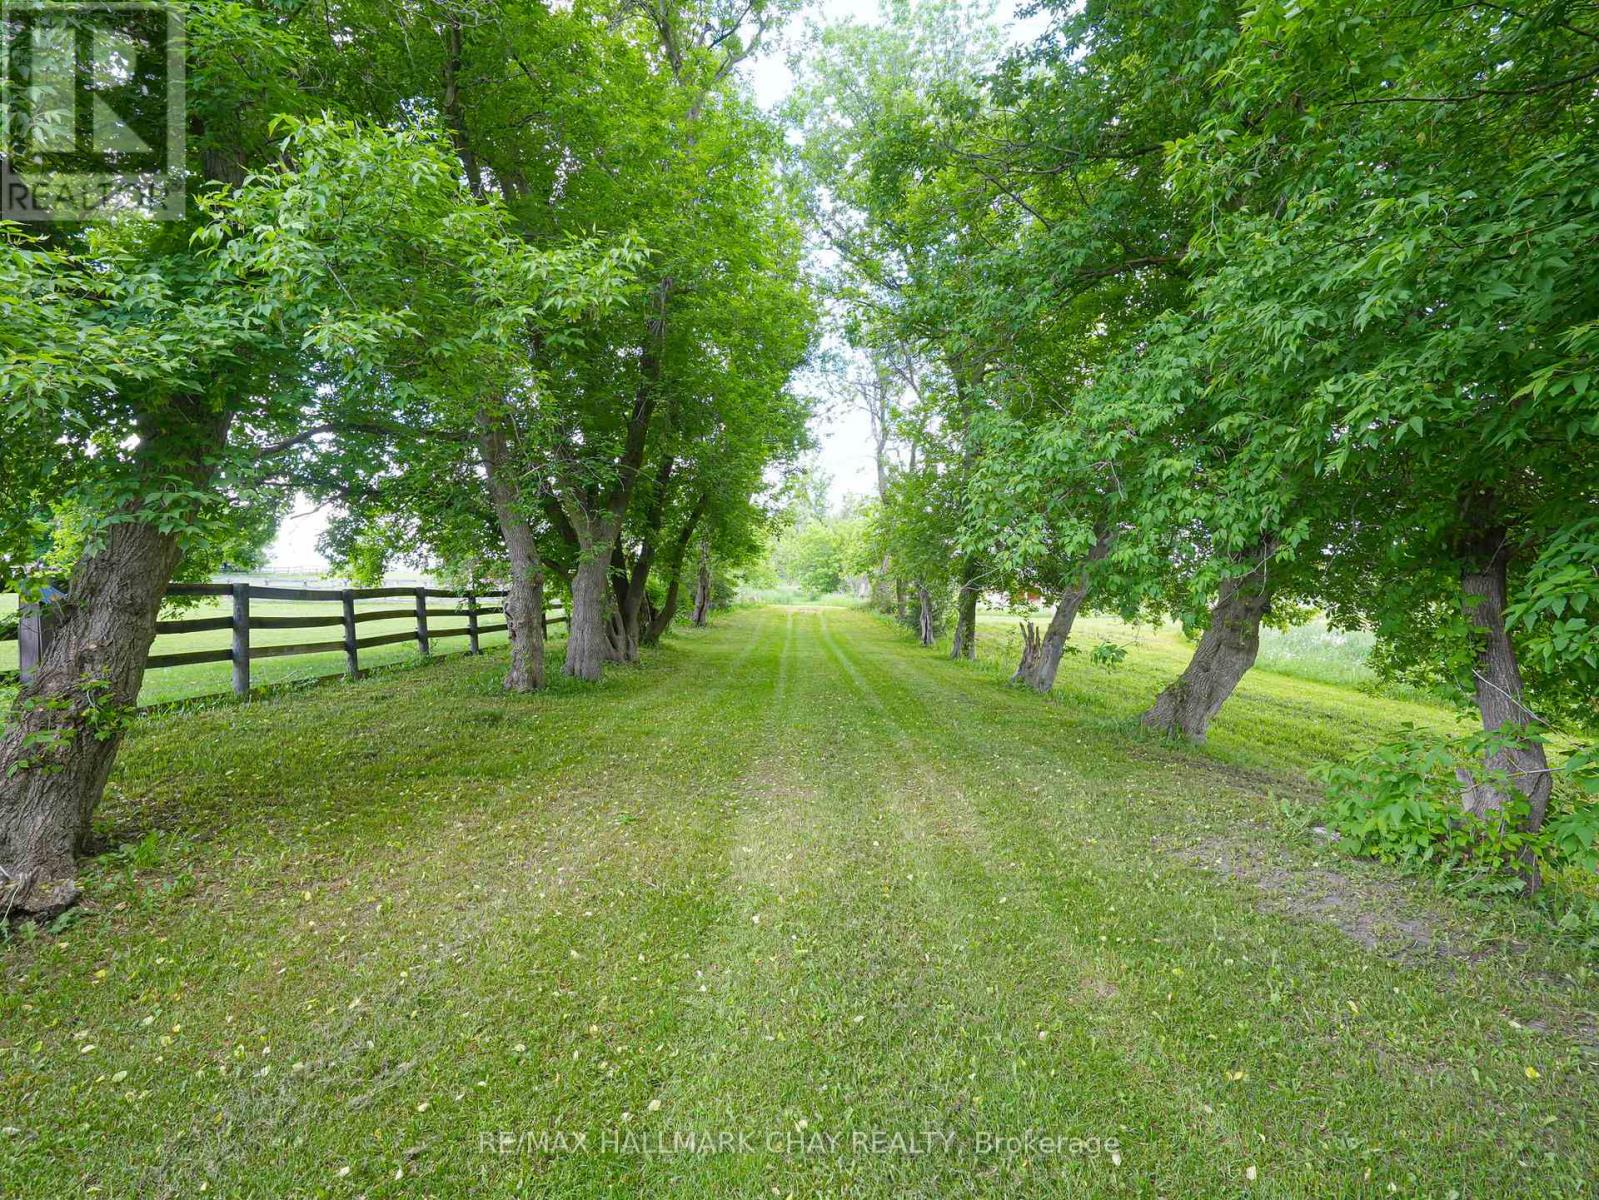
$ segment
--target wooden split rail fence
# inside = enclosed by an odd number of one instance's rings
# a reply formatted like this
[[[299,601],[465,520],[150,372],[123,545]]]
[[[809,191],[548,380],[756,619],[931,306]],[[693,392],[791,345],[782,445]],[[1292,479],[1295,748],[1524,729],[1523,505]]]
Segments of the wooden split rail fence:
[[[157,620],[157,641],[147,662],[147,670],[231,661],[233,691],[242,697],[251,689],[251,662],[265,658],[343,652],[347,676],[360,674],[360,650],[414,640],[423,656],[431,655],[433,640],[465,636],[469,653],[480,653],[480,636],[508,630],[504,618],[504,591],[468,592],[423,587],[319,589],[239,583],[175,583],[167,589],[168,598],[231,598],[231,615],[191,617]],[[28,679],[47,648],[52,633],[51,601],[20,605],[16,627],[0,634],[0,640],[14,636],[19,644],[19,672],[0,672],[0,679]],[[160,636],[197,633],[210,631],[230,631],[232,641],[229,647],[160,653]],[[338,639],[291,643],[252,643],[252,630],[321,629],[339,627]],[[341,611],[302,615],[252,614],[251,600],[338,603]],[[414,620],[414,628],[360,637],[360,626],[368,622]],[[410,606],[357,610],[358,601],[411,599]],[[466,618],[466,626],[439,629],[430,635],[429,618]],[[567,622],[565,613],[544,613],[545,627]],[[453,608],[429,604],[436,600],[456,600]]]

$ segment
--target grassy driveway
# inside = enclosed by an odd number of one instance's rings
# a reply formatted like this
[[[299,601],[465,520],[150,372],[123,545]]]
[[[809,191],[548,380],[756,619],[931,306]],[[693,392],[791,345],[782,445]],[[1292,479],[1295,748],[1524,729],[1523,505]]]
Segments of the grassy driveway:
[[[1120,673],[1068,659],[1057,704],[1001,687],[992,668],[932,657],[871,616],[846,610],[771,607],[732,614],[588,690],[564,685],[531,700],[503,697],[494,653],[254,703],[144,719],[119,764],[106,814],[112,841],[137,843],[93,867],[93,912],[58,935],[0,948],[0,1195],[176,1197],[996,1196],[1583,1196],[1599,1172],[1592,971],[1508,910],[1477,913],[1342,859],[1279,813],[1303,795],[1308,727],[1335,749],[1345,709],[1380,727],[1417,714],[1325,684],[1260,675],[1218,725],[1219,752],[1175,751],[1130,729],[1151,666],[1135,646]]]

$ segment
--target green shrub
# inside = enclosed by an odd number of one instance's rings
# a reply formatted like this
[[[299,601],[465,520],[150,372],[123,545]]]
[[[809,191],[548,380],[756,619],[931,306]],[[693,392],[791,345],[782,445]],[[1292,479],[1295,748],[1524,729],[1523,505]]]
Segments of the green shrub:
[[[1565,781],[1580,798],[1556,811],[1554,805],[1541,833],[1550,846],[1554,859],[1580,871],[1591,874],[1599,872],[1599,800],[1588,799],[1599,795],[1599,748],[1590,747],[1571,756],[1563,763],[1557,778],[1557,798],[1559,781]]]
[[[1498,880],[1510,888],[1530,862],[1542,869],[1592,875],[1599,867],[1599,803],[1592,798],[1599,790],[1599,752],[1591,749],[1572,754],[1554,768],[1555,786],[1544,825],[1533,834],[1524,830],[1530,805],[1502,772],[1489,772],[1483,762],[1510,739],[1534,736],[1523,730],[1502,730],[1439,741],[1436,735],[1408,726],[1398,740],[1377,747],[1344,764],[1322,767],[1318,773],[1327,793],[1326,822],[1356,854],[1412,867],[1438,870],[1454,882],[1491,886]],[[1464,812],[1460,802],[1463,776],[1497,785],[1513,796],[1502,810],[1480,817]]]

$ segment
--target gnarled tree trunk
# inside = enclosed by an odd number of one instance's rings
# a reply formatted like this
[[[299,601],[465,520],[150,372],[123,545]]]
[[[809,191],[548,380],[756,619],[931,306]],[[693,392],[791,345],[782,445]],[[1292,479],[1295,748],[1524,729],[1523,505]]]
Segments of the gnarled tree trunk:
[[[619,605],[619,616],[626,657],[626,661],[637,661],[647,615],[646,611],[647,583],[653,557],[652,547],[645,546],[635,561],[626,598]]]
[[[0,739],[0,912],[47,917],[76,902],[74,855],[83,849],[121,741],[126,720],[134,712],[163,598],[181,556],[178,532],[164,532],[130,507],[126,520],[108,526],[98,546],[77,560],[51,641],[29,680],[21,686]],[[225,446],[230,421],[201,397],[175,397],[149,416],[136,454],[147,461],[150,474],[184,478],[198,495],[213,477],[215,454]]]
[[[1020,621],[1020,630],[1022,638],[1022,648],[1019,664],[1012,678],[1013,683],[1024,679],[1034,668],[1042,649],[1042,638],[1035,623],[1030,620]]]
[[[1208,726],[1258,656],[1260,622],[1269,608],[1272,591],[1264,557],[1249,573],[1226,580],[1211,611],[1210,620],[1184,673],[1164,690],[1141,719],[1144,726],[1197,742],[1205,741]]]
[[[1030,652],[1025,640],[1022,659],[1012,677],[1012,682],[1025,685],[1041,693],[1048,693],[1052,688],[1076,617],[1087,591],[1086,585],[1065,591],[1057,604],[1049,624]]]
[[[1461,578],[1465,616],[1479,638],[1474,672],[1475,696],[1485,732],[1492,733],[1508,727],[1531,727],[1538,720],[1526,705],[1518,661],[1504,622],[1509,552],[1504,528],[1490,526],[1473,532],[1464,549]],[[1552,786],[1544,746],[1533,740],[1513,739],[1498,753],[1489,756],[1484,765],[1490,772],[1507,776],[1510,787],[1525,796],[1531,808],[1524,828],[1535,832],[1543,823]],[[1475,779],[1470,772],[1462,771],[1463,805],[1468,813],[1481,817],[1502,811],[1511,796],[1495,778]],[[1538,886],[1535,875],[1528,875],[1529,890]]]
[[[642,633],[641,644],[645,646],[656,646],[675,618],[680,598],[680,569],[673,571],[669,579],[662,606],[652,614]]]
[[[91,816],[100,799],[120,744],[124,720],[136,704],[161,603],[179,558],[178,537],[139,521],[110,526],[102,549],[80,561],[70,581],[55,635],[30,680],[21,687],[0,744],[0,909],[49,916],[70,906],[76,898],[74,857],[88,838]]]
[[[591,682],[600,680],[611,646],[608,627],[608,597],[611,556],[593,557],[586,551],[574,574],[571,587],[572,602],[569,614],[569,631],[563,670],[567,676]]]
[[[645,641],[652,614],[648,609],[648,581],[655,563],[657,548],[675,473],[675,457],[668,455],[661,458],[643,516],[641,540],[637,556],[629,568],[624,553],[618,548],[618,553],[617,630],[622,661],[637,661],[640,647]]]
[[[925,584],[918,582],[915,587],[919,603],[918,626],[920,643],[925,647],[930,647],[934,644],[935,634],[931,596]]]
[[[656,286],[657,311],[648,319],[641,349],[639,380],[615,482],[603,494],[569,477],[557,490],[580,547],[580,563],[573,575],[567,652],[563,670],[567,676],[591,682],[601,679],[603,664],[614,648],[609,629],[611,599],[607,585],[615,548],[632,498],[645,453],[647,438],[661,383],[667,306],[674,284],[670,277],[661,279]]]
[[[1025,637],[1022,655],[1011,681],[1018,684],[1023,684],[1041,693],[1047,693],[1052,689],[1078,609],[1085,593],[1078,589],[1069,589],[1061,598],[1044,633],[1040,635],[1030,621],[1027,625],[1032,640]]]
[[[1064,651],[1077,615],[1088,593],[1090,582],[1086,569],[1079,577],[1075,585],[1064,592],[1058,602],[1046,631],[1030,656],[1024,642],[1023,657],[1011,681],[1024,684],[1041,693],[1047,693],[1052,689]],[[1101,535],[1089,553],[1089,563],[1103,560],[1110,548],[1110,536]]]
[[[510,568],[505,605],[511,660],[504,682],[507,691],[528,692],[544,687],[544,575],[532,527],[522,510],[520,488],[510,463],[510,452],[504,429],[485,414],[478,414],[479,441],[490,497],[508,554]]]
[[[637,646],[628,639],[619,610],[613,608],[609,614],[606,624],[608,646],[606,658],[606,662],[624,664],[635,661],[637,656]]]
[[[956,606],[956,621],[950,657],[954,659],[975,659],[975,621],[978,592],[976,582],[976,561],[969,556],[963,564]]]
[[[502,530],[508,551],[510,567],[505,608],[510,643],[511,661],[504,680],[504,689],[514,692],[530,692],[545,687],[545,670],[544,575],[534,545],[532,528],[523,520],[508,525],[502,521]]]

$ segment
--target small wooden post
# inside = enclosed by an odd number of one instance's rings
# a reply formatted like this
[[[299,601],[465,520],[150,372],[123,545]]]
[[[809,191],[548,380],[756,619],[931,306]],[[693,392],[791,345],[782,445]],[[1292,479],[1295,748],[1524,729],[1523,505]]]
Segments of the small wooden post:
[[[427,657],[430,653],[426,608],[427,604],[426,587],[418,587],[416,591],[416,603],[417,641],[421,654]]]
[[[469,653],[475,655],[480,653],[479,636],[479,625],[477,599],[475,593],[469,592],[467,596]]]
[[[234,583],[232,587],[233,609],[232,680],[235,694],[242,697],[248,695],[250,688],[250,616],[248,583]]]
[[[46,587],[39,600],[22,605],[18,615],[19,678],[22,683],[29,683],[50,647],[59,619],[59,604],[64,595],[54,587]]]
[[[343,616],[344,644],[347,666],[347,675],[352,679],[357,678],[359,674],[357,638],[355,616],[355,602],[353,590],[346,587],[341,594]]]

